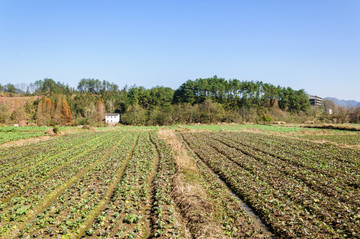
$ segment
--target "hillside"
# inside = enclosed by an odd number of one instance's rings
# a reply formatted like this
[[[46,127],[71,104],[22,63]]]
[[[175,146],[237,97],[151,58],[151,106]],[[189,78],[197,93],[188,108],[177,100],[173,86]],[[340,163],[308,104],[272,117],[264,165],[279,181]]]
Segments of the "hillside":
[[[327,97],[323,99],[329,100],[333,102],[337,105],[349,108],[350,107],[358,107],[360,106],[360,102],[358,102],[354,100],[344,100],[333,97]]]
[[[16,96],[12,97],[6,96],[0,96],[0,104],[2,103],[8,108],[9,112],[10,113],[11,113],[15,110],[24,106],[26,103],[35,101],[37,99],[41,97],[37,96]]]

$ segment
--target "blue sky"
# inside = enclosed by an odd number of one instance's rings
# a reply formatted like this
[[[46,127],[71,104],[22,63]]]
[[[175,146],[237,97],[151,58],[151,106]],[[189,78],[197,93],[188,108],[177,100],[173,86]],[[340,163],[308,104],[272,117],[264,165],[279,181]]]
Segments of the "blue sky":
[[[116,83],[121,87],[135,85],[144,86],[148,88],[158,85],[168,86],[175,89],[188,79],[211,77],[215,75],[229,79],[262,81],[276,85],[289,86],[295,89],[304,89],[309,93],[324,97],[329,96],[360,101],[360,0],[309,0],[195,1],[142,1],[78,0],[74,1],[24,0],[0,0],[0,83],[30,83],[40,79],[49,78],[75,86],[83,78],[95,78]]]

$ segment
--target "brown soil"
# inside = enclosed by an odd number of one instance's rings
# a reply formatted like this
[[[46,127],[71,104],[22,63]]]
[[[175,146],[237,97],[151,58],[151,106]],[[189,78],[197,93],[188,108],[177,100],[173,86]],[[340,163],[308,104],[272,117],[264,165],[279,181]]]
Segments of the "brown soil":
[[[208,197],[205,189],[201,185],[201,183],[198,178],[199,173],[196,164],[188,155],[186,151],[178,140],[173,131],[169,130],[159,130],[159,138],[164,139],[170,148],[174,152],[176,167],[177,165],[177,173],[174,179],[174,183],[172,195],[175,201],[180,209],[183,216],[188,222],[190,227],[191,232],[194,238],[226,238],[222,230],[221,226],[216,223],[214,219],[210,216],[214,210],[212,205],[207,199]]]

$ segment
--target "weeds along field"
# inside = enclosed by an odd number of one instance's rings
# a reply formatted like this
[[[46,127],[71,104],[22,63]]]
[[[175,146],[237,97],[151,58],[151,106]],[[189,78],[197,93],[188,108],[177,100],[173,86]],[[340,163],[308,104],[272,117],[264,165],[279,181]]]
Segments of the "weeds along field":
[[[0,238],[290,238],[360,238],[360,151],[331,144],[318,143],[276,135],[235,130],[230,132],[164,129],[154,128],[130,128],[123,130],[109,130],[77,132],[26,145],[0,148]]]

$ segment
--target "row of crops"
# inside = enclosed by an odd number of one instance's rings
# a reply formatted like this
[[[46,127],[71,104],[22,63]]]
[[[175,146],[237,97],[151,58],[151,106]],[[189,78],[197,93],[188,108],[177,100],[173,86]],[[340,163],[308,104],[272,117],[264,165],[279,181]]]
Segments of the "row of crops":
[[[25,139],[42,136],[46,135],[44,134],[46,133],[38,131],[22,132],[14,132],[10,131],[12,132],[0,132],[0,145],[5,143],[8,142],[16,140]]]
[[[290,238],[301,237],[305,238],[316,237],[325,238],[334,237],[360,237],[360,151],[336,147],[332,145],[318,144],[275,136],[243,132],[239,133],[227,132],[210,133],[204,132],[179,134],[195,158],[205,164],[240,198],[250,206],[275,235],[279,237]]]
[[[337,134],[333,135],[329,134],[321,135],[314,135],[298,136],[298,137],[310,140],[316,141],[320,141],[331,142],[336,143],[342,145],[360,145],[360,134],[358,133],[347,133],[345,134]]]
[[[197,168],[190,170],[179,163],[165,141],[158,138],[158,130],[123,130],[79,132],[28,145],[0,148],[0,238],[150,238],[273,238],[355,238],[360,236],[360,152],[353,149],[339,147],[332,144],[317,144],[307,141],[247,132],[178,132],[175,136]],[[200,190],[201,194],[191,193],[191,190]]]
[[[32,138],[46,135],[44,132],[52,127],[43,126],[41,127],[36,126],[18,127],[11,126],[7,126],[5,127],[0,127],[0,145],[5,143],[7,142],[24,139]],[[62,126],[58,128],[60,131],[71,128],[72,127],[68,127]]]
[[[175,172],[175,166],[172,154],[164,142],[159,140],[155,131],[115,131],[105,132],[87,132],[70,135],[35,144],[20,147],[4,148],[0,153],[0,229],[0,238],[18,237],[25,238],[44,238],[61,236],[67,238],[79,238],[84,236],[96,238],[129,238],[155,236],[166,238],[181,237],[182,233],[180,229],[182,222],[177,222],[176,207],[170,196],[172,176]]]

